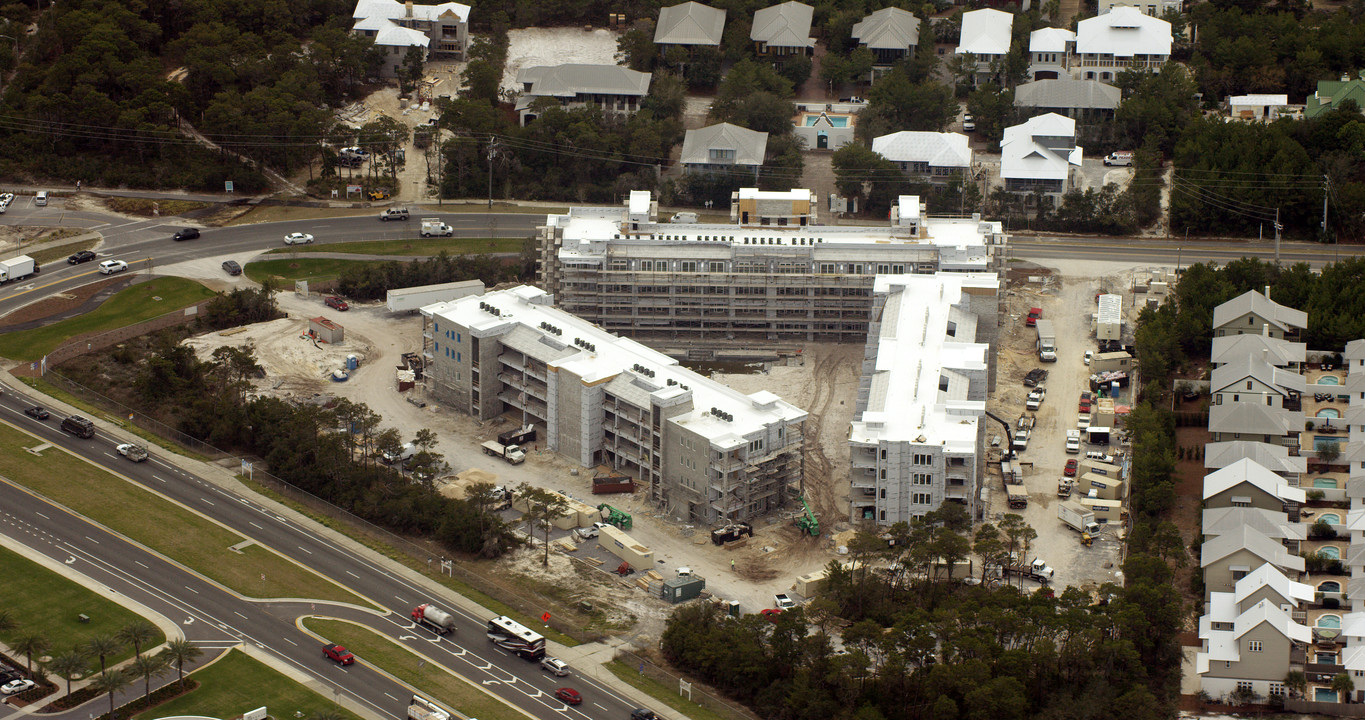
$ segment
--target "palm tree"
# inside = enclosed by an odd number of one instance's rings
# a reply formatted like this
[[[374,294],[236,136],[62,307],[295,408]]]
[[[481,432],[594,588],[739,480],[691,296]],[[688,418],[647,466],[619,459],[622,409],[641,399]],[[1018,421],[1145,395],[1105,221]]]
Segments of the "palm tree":
[[[154,638],[157,633],[156,628],[144,620],[137,620],[121,629],[118,633],[118,638],[123,641],[134,646],[135,650],[135,655],[140,656],[141,646]]]
[[[16,629],[19,623],[15,620],[11,611],[7,609],[0,609],[0,632],[5,632]]]
[[[121,651],[123,645],[115,636],[103,633],[91,637],[86,644],[86,650],[90,655],[98,657],[100,662],[100,672],[103,673],[106,669],[106,658],[116,654]]]
[[[56,656],[47,665],[47,669],[65,680],[67,685],[67,696],[71,695],[71,683],[73,679],[87,673],[88,656],[79,649],[74,649]]]
[[[167,658],[169,663],[174,665],[178,672],[178,680],[183,691],[184,681],[184,665],[192,662],[202,655],[202,651],[190,641],[183,639],[177,639],[168,643],[166,651],[162,654]]]
[[[130,668],[133,675],[141,675],[144,679],[144,698],[150,698],[150,681],[152,677],[160,677],[170,668],[163,654],[144,656],[138,655],[134,660]]]
[[[1351,700],[1351,693],[1355,690],[1354,682],[1348,674],[1341,673],[1334,676],[1331,683],[1331,689],[1339,694],[1343,703],[1349,703]]]
[[[33,668],[32,663],[34,658],[40,655],[50,647],[50,643],[46,636],[37,632],[26,632],[16,639],[13,646],[14,650],[26,656],[27,660],[27,670],[31,676]]]
[[[344,716],[337,710],[330,708],[318,710],[309,713],[306,717],[306,720],[344,720]]]
[[[132,682],[132,678],[128,673],[115,669],[101,673],[93,682],[92,687],[99,693],[107,693],[109,698],[109,716],[113,718],[114,708],[114,695]]]
[[[1283,682],[1295,698],[1302,698],[1307,688],[1307,679],[1304,671],[1290,671],[1286,676]]]

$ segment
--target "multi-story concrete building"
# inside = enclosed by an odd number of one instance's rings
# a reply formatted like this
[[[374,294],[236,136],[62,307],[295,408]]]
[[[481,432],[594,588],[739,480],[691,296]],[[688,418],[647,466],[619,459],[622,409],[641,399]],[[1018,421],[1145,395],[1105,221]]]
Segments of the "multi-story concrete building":
[[[850,504],[852,521],[871,520],[881,524],[907,522],[948,502],[960,502],[976,518],[983,417],[987,398],[989,342],[994,339],[1000,281],[995,273],[937,273],[933,275],[880,275],[875,280],[872,315],[850,437]]]
[[[772,193],[742,189],[734,199],[731,224],[677,224],[657,222],[657,208],[646,191],[633,192],[626,208],[572,208],[568,214],[549,216],[541,232],[540,283],[563,309],[612,331],[697,353],[708,353],[725,346],[745,347],[761,341],[765,351],[815,341],[863,342],[867,338],[875,275],[930,274],[938,271],[987,272],[1001,269],[1006,238],[999,223],[972,219],[925,218],[918,197],[902,196],[885,226],[817,226],[816,200],[810,191]]]
[[[682,367],[673,359],[551,306],[552,296],[534,287],[522,286],[422,308],[430,391],[435,399],[483,421],[519,410],[525,423],[544,427],[548,448],[586,467],[605,466],[631,475],[647,487],[651,501],[688,522],[711,523],[750,519],[783,507],[802,478],[803,423],[808,414],[766,391],[745,395]]]

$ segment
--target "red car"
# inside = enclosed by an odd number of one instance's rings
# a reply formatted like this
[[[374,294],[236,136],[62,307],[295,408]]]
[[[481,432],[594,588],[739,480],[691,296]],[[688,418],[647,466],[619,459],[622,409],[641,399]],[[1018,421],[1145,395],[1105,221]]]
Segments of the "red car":
[[[353,664],[355,660],[354,655],[348,650],[342,646],[335,644],[329,644],[322,647],[324,657],[329,658],[344,666]]]
[[[1026,321],[1026,325],[1031,327],[1036,326],[1036,321],[1042,317],[1042,308],[1035,307],[1030,309]]]
[[[571,688],[558,688],[554,693],[554,697],[564,702],[569,705],[578,705],[582,703],[582,698],[579,692]]]
[[[1076,459],[1067,459],[1064,470],[1064,475],[1068,477],[1072,477],[1076,475],[1078,470],[1078,463]]]
[[[1091,401],[1087,399],[1084,399],[1079,402],[1078,408],[1078,412],[1082,414],[1087,414],[1091,412]]]
[[[783,613],[783,610],[779,608],[768,608],[760,610],[760,614],[774,623],[778,622],[778,616]]]
[[[342,298],[334,296],[327,296],[324,301],[326,306],[333,308],[340,311],[346,311],[349,307],[347,303]]]

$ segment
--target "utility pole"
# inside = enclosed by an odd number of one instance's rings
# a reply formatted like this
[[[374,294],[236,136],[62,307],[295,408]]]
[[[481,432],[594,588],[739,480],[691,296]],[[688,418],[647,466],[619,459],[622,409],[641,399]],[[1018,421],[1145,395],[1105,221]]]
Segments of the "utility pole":
[[[498,154],[499,146],[495,139],[490,138],[487,149],[488,159],[488,207],[490,211],[492,207],[492,164],[494,157]]]
[[[1329,175],[1323,174],[1323,211],[1321,225],[1322,235],[1325,242],[1327,235],[1328,198],[1329,184]]]
[[[1275,235],[1275,264],[1277,268],[1280,266],[1280,242],[1282,226],[1279,220],[1280,211],[1277,207],[1274,225]]]

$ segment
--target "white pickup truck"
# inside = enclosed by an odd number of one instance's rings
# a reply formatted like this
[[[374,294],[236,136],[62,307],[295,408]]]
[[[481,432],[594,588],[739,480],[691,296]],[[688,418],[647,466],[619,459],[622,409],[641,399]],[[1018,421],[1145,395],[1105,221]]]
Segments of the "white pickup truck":
[[[133,462],[140,462],[144,461],[149,457],[146,449],[138,445],[130,443],[116,445],[117,452]]]

